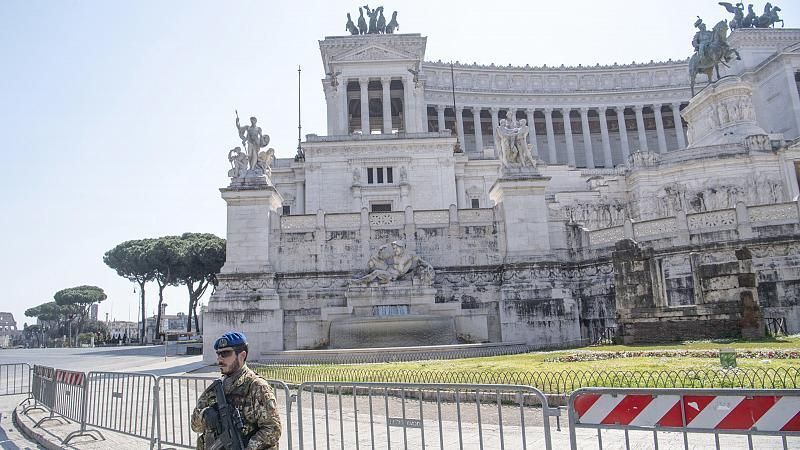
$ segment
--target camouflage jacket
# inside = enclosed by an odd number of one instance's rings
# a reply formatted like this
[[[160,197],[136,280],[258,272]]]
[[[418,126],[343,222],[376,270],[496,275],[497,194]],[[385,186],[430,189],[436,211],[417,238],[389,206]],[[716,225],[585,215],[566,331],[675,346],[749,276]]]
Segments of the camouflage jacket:
[[[230,378],[226,377],[223,386],[229,404],[240,411],[244,425],[242,435],[247,443],[246,450],[260,450],[277,449],[281,431],[281,423],[277,408],[277,402],[271,387],[266,380],[260,377],[245,365],[239,373]],[[213,432],[207,428],[203,420],[203,414],[206,408],[217,405],[214,390],[209,387],[202,393],[193,412],[191,426],[192,430],[202,435],[198,437],[197,450],[206,450],[212,446],[216,438]],[[249,443],[246,439],[249,435]]]

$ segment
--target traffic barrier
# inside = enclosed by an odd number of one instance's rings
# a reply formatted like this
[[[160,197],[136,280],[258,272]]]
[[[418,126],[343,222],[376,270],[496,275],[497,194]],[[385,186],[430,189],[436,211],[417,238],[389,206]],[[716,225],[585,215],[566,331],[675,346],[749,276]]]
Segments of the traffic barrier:
[[[32,381],[31,366],[26,363],[13,363],[9,364],[0,364],[0,396],[31,394],[31,385]]]
[[[310,382],[299,385],[297,403],[298,440],[300,448],[357,448],[361,445],[371,448],[437,448],[444,449],[446,445],[461,448],[519,448],[538,447],[542,442],[547,450],[552,447],[549,418],[559,414],[558,410],[549,407],[545,395],[535,388],[515,385],[472,385],[442,384]],[[536,421],[542,425],[530,425]]]
[[[684,447],[689,449],[689,434],[713,435],[715,449],[721,448],[720,435],[743,435],[747,437],[748,448],[754,448],[754,436],[767,436],[780,438],[783,448],[788,449],[788,437],[800,438],[800,390],[687,389],[617,389],[588,388],[579,390],[570,395],[569,406],[570,441],[573,450],[578,448],[577,429],[584,428],[596,429],[599,447],[603,448],[601,430],[623,430],[626,448],[632,448],[629,431],[647,431],[652,433],[653,444],[658,448],[660,433],[677,432],[682,434]],[[702,446],[711,444],[705,441]],[[770,444],[762,443],[759,447]]]
[[[89,372],[86,381],[86,394],[87,398],[84,409],[84,418],[81,425],[81,430],[86,430],[87,425],[132,436],[142,438],[150,442],[150,447],[154,449],[157,439],[157,434],[155,429],[158,410],[155,392],[158,381],[154,375],[142,374],[105,372]]]
[[[158,448],[165,446],[192,448],[196,446],[197,436],[191,429],[191,415],[201,394],[210,386],[214,379],[206,377],[174,376],[166,376],[158,378],[158,416],[157,433],[159,437]],[[292,403],[294,399],[287,385],[281,381],[267,380],[273,388],[279,406],[284,405],[280,412],[284,422],[285,430],[292,430]],[[287,448],[291,449],[293,444],[291,431],[285,431],[281,437],[280,448]]]

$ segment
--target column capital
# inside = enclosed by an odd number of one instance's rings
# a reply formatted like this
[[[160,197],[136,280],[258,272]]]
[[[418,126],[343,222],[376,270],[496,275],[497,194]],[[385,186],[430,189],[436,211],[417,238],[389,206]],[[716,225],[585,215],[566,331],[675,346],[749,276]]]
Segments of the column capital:
[[[587,116],[589,111],[592,108],[586,107],[580,107],[579,110],[582,116]]]
[[[561,111],[562,115],[566,115],[568,116],[570,112],[571,112],[573,108],[569,107],[562,107],[557,109],[560,111]]]
[[[492,115],[496,116],[499,114],[500,108],[496,107],[490,107],[489,110]]]
[[[446,108],[446,105],[436,104],[433,105],[437,112],[442,111]]]
[[[601,106],[594,107],[597,111],[599,115],[605,114],[609,107],[605,105],[601,105]]]
[[[624,113],[624,111],[626,108],[626,106],[622,105],[616,105],[612,108],[618,113]]]
[[[481,110],[484,108],[477,106],[473,106],[469,108],[472,111],[473,115],[479,115]]]
[[[535,107],[525,108],[526,113],[532,115],[535,113],[536,108]]]
[[[358,80],[360,84],[360,85],[364,85],[368,84],[369,80],[369,77],[359,77]]]
[[[640,113],[643,111],[644,105],[634,105],[633,108],[635,112]]]
[[[455,107],[455,111],[459,114],[461,114],[463,111],[465,107],[461,105],[456,105]]]
[[[679,112],[682,102],[673,102],[672,101],[671,106],[675,111],[677,109]]]
[[[656,103],[652,104],[653,111],[659,110],[660,113],[660,110],[663,105],[662,103]]]
[[[551,116],[554,109],[553,107],[547,107],[543,108],[543,112],[544,111],[546,116]]]
[[[391,77],[389,76],[382,76],[380,79],[383,85],[389,84],[391,81]]]

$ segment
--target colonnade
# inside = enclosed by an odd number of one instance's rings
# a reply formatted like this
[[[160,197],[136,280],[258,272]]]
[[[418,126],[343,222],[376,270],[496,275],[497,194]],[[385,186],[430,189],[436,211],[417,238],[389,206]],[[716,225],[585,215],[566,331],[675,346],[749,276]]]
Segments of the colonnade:
[[[627,160],[632,150],[661,152],[668,152],[667,135],[661,108],[666,105],[657,103],[646,105],[620,105],[572,108],[574,107],[512,108],[465,106],[455,106],[455,127],[460,142],[465,144],[464,121],[464,109],[469,110],[473,115],[475,147],[467,150],[483,152],[483,131],[479,125],[482,111],[488,110],[491,117],[492,133],[496,135],[496,127],[502,117],[499,112],[504,111],[515,119],[523,115],[529,126],[529,138],[531,143],[536,142],[537,137],[536,124],[543,120],[534,114],[538,111],[543,115],[545,123],[545,134],[542,138],[546,143],[546,148],[539,149],[533,148],[541,154],[535,156],[543,158],[552,163],[563,159],[569,166],[576,166],[576,154],[575,145],[576,139],[580,139],[583,147],[583,159],[586,168],[593,168],[597,166],[614,167],[608,121],[616,119],[616,129],[612,132],[617,134],[623,162]],[[679,113],[682,102],[675,102],[667,104],[674,117],[674,138],[678,148],[686,148],[685,130]],[[652,110],[656,131],[656,148],[649,148],[646,132],[644,110],[647,106]],[[602,150],[594,151],[589,115],[592,110],[598,115],[600,129],[600,143]],[[436,110],[438,126],[438,130],[445,130],[445,109],[453,111],[453,105],[428,105]],[[580,116],[581,132],[579,136],[574,135],[570,116],[573,111],[577,111]],[[625,121],[625,109],[631,109],[635,116],[635,130],[630,130]],[[560,128],[557,134],[554,122],[554,111],[561,113],[563,132]],[[632,149],[628,133],[636,133],[637,148]],[[563,148],[557,149],[556,134],[564,136]],[[562,158],[558,159],[558,153],[562,153]]]
[[[392,118],[392,81],[400,81],[402,85],[402,97],[396,97],[402,100],[402,113],[397,116],[400,121],[398,128],[407,131],[416,131],[421,121],[409,120],[419,115],[415,110],[415,95],[416,83],[412,76],[382,76],[376,77],[343,78],[342,82],[346,87],[353,83],[357,83],[360,103],[360,133],[365,134],[370,134],[374,131],[379,131],[385,134],[391,134],[394,128]],[[372,130],[370,122],[369,98],[369,84],[376,81],[380,82],[381,89],[382,117],[380,130]],[[339,133],[348,134],[354,130],[349,129],[349,119],[352,114],[349,107],[349,100],[354,96],[341,95],[340,111],[344,114]]]

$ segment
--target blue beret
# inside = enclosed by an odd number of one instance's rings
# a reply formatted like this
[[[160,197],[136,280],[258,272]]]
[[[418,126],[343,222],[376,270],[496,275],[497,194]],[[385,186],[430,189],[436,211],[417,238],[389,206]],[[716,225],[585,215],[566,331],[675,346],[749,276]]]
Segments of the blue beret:
[[[238,332],[232,332],[232,331],[224,334],[217,339],[214,344],[214,349],[218,350],[222,348],[231,347],[247,344],[246,336],[242,333]]]

